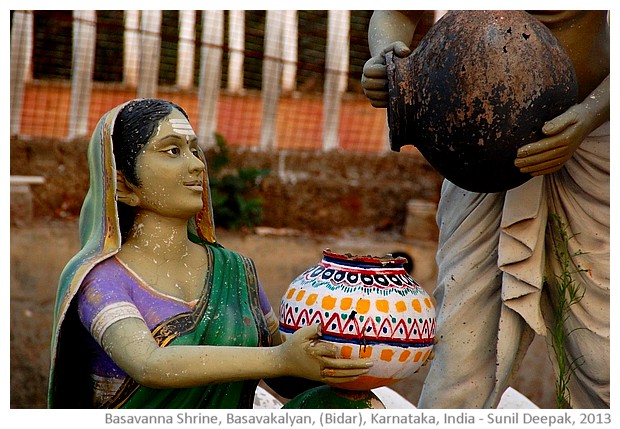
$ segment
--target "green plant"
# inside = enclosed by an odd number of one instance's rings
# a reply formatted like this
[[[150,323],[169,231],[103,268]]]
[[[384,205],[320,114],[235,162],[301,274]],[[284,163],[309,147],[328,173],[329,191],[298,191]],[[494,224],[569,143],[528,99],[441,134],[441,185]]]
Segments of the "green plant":
[[[568,243],[575,235],[569,236],[565,225],[559,215],[553,214],[549,217],[554,239],[554,254],[561,268],[561,273],[556,275],[551,285],[555,288],[558,299],[554,311],[553,325],[550,329],[550,339],[558,370],[556,382],[556,403],[559,409],[570,408],[570,393],[568,389],[568,384],[574,372],[583,363],[581,355],[571,360],[566,351],[566,345],[569,337],[575,330],[567,331],[565,327],[569,316],[569,308],[577,303],[583,298],[585,291],[583,291],[580,284],[573,278],[573,274],[587,270],[573,263],[573,258],[584,253],[580,251],[570,254]]]
[[[254,227],[262,221],[263,211],[263,199],[255,196],[254,192],[261,179],[269,173],[269,169],[262,169],[254,167],[239,167],[235,169],[226,168],[230,165],[230,155],[225,139],[220,135],[216,133],[216,140],[217,146],[213,154],[209,155],[209,176],[212,204],[216,226],[234,230],[244,227]]]

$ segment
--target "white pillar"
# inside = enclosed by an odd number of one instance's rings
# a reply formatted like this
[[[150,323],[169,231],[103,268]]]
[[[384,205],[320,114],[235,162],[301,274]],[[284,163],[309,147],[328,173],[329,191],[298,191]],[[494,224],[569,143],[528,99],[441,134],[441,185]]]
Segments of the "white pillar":
[[[137,98],[148,98],[157,96],[161,42],[161,28],[162,14],[161,10],[143,10],[141,13],[141,23],[140,27],[141,35],[140,61],[139,68],[139,78],[137,90]]]
[[[277,111],[280,94],[280,86],[282,70],[281,58],[282,46],[283,11],[267,10],[265,29],[264,56],[262,75],[262,115],[261,132],[259,146],[262,149],[272,149],[276,147],[277,122]]]
[[[33,46],[33,16],[32,11],[15,11],[13,15],[13,20],[11,32],[10,87],[10,135],[19,135],[21,130],[21,119],[26,82],[31,77],[31,70]]]
[[[199,112],[198,125],[198,136],[202,148],[206,149],[215,146],[215,133],[217,129],[217,105],[219,97],[221,77],[221,65],[224,30],[224,11],[204,10],[201,40],[202,44],[201,51],[200,84],[198,98]]]
[[[139,69],[140,47],[139,27],[140,17],[140,11],[136,10],[127,10],[124,14],[125,23],[124,38],[124,53],[123,80],[125,84],[133,87],[137,86]]]
[[[243,92],[244,66],[245,34],[244,35],[245,25],[245,11],[241,10],[231,10],[229,13],[229,45],[230,49],[229,53],[228,74],[227,88],[230,93],[238,94]]]
[[[195,16],[196,14],[194,10],[181,10],[179,13],[179,42],[177,54],[177,86],[182,89],[191,89],[193,85],[195,48]]]
[[[90,108],[96,39],[96,11],[92,10],[73,11],[73,50],[71,84],[71,99],[70,103],[68,139],[85,136],[90,132],[88,125],[88,116]]]
[[[340,112],[342,95],[346,89],[349,66],[349,44],[350,10],[330,10],[328,16],[328,27],[326,57],[326,68],[323,98],[323,150],[336,149],[339,145],[339,132]]]
[[[298,54],[298,35],[297,10],[285,10],[283,13],[283,45],[282,57],[283,61],[282,80],[282,88],[285,93],[290,93],[296,91],[296,78]]]

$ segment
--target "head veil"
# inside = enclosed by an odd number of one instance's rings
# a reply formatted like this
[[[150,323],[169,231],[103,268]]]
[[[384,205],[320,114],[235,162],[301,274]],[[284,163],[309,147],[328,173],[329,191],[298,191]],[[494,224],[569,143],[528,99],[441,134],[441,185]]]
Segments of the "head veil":
[[[78,356],[81,352],[75,349],[72,339],[81,328],[73,300],[84,278],[95,265],[117,253],[121,245],[121,237],[116,200],[116,170],[112,147],[112,134],[116,117],[127,102],[108,111],[99,121],[89,143],[88,152],[88,162],[90,174],[89,189],[82,206],[79,222],[79,229],[81,249],[67,264],[61,274],[55,303],[51,350],[51,361],[48,396],[48,407],[64,406],[74,408],[78,406],[64,403],[61,383],[67,384],[66,372],[75,375],[76,366],[80,365]],[[211,200],[209,191],[208,176],[205,168],[203,175],[203,209],[188,223],[188,234],[193,241],[209,244],[216,244]],[[74,398],[80,394],[70,387],[73,391],[70,396]],[[207,165],[203,152],[199,150],[202,161]]]

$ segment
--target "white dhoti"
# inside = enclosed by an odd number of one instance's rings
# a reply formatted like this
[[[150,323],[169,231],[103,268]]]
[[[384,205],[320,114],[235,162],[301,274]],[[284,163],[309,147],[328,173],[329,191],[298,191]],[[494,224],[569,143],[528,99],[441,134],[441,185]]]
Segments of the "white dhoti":
[[[577,362],[569,385],[571,405],[576,408],[609,408],[609,244],[610,240],[609,215],[610,198],[609,177],[609,124],[605,123],[590,135],[561,170],[553,174],[534,178],[523,185],[505,193],[482,194],[465,191],[445,180],[437,215],[440,232],[437,259],[439,280],[434,294],[437,304],[437,336],[439,341],[419,402],[419,408],[471,408],[494,407],[511,381],[535,334],[545,335],[553,322],[553,308],[558,301],[554,283],[561,270],[555,255],[554,232],[547,219],[556,214],[567,228],[569,251],[573,264],[571,276],[584,294],[579,302],[569,307],[565,331],[570,332],[566,346],[569,361]]]

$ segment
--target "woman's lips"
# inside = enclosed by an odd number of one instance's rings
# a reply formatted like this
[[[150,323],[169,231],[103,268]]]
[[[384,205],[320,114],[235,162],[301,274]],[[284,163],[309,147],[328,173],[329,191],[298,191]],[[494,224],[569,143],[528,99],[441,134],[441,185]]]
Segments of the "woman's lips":
[[[203,187],[202,186],[202,181],[197,180],[193,181],[185,182],[184,185],[185,186],[193,190],[200,191],[202,191]]]

